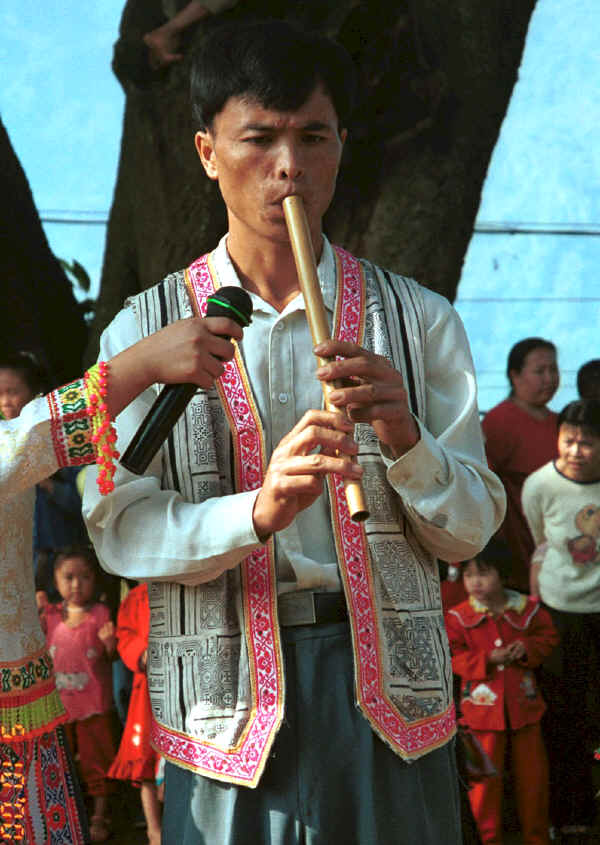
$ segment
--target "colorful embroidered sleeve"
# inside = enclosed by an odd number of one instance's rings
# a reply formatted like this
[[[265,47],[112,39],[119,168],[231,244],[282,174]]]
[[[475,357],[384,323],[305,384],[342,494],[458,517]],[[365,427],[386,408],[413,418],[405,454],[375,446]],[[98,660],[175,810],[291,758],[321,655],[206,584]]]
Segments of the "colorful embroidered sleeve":
[[[51,415],[51,431],[53,447],[60,467],[81,465],[94,463],[96,459],[96,453],[92,441],[92,425],[88,414],[87,395],[83,379],[79,379],[52,392],[47,397]]]
[[[0,421],[0,498],[5,499],[15,495],[53,474],[59,466],[75,465],[95,462],[95,452],[90,442],[90,425],[81,393],[82,382],[77,382],[53,392],[47,397],[36,398],[25,406],[16,419]]]

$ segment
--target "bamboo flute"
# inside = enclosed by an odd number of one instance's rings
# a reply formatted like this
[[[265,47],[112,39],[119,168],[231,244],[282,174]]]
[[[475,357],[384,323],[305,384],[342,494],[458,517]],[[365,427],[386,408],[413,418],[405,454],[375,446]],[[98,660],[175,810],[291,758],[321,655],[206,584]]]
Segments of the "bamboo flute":
[[[288,196],[283,201],[283,208],[297,271],[300,288],[305,301],[307,318],[314,346],[331,338],[326,312],[318,279],[316,260],[302,198],[298,196]],[[345,479],[345,494],[351,518],[355,521],[360,522],[368,518],[369,514],[361,481]],[[336,387],[343,387],[339,381],[332,383],[322,382],[322,386],[326,409],[341,414],[346,414],[343,410],[329,403],[329,395]],[[329,359],[316,356],[320,366],[325,365]]]

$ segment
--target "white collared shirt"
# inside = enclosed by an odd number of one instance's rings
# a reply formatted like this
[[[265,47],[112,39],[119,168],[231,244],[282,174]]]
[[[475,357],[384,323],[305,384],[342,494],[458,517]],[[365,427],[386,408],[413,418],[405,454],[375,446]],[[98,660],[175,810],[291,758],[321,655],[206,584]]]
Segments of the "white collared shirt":
[[[486,466],[479,421],[472,361],[460,319],[443,298],[424,290],[425,375],[427,380],[427,427],[417,419],[421,436],[419,443],[395,461],[383,446],[381,451],[390,485],[399,495],[416,534],[429,551],[445,560],[467,559],[479,551],[502,520],[505,499],[500,482]],[[108,497],[99,496],[92,469],[87,474],[83,508],[89,532],[104,567],[110,572],[134,579],[163,580],[193,585],[212,580],[225,570],[234,567],[259,544],[251,517],[258,490],[213,498],[199,504],[184,501],[178,492],[160,488],[161,465],[160,452],[141,478],[119,467],[115,476],[116,490]],[[322,407],[322,388],[313,373],[317,366],[300,293],[281,313],[252,293],[254,311],[251,325],[245,329],[241,349],[265,431],[268,454],[307,410]],[[275,537],[279,590],[340,590],[327,492]],[[124,308],[101,336],[100,359],[107,360],[140,339],[140,331],[132,308]],[[117,420],[118,450],[124,452],[157,395],[149,389],[123,411]],[[334,299],[336,265],[332,248],[325,237],[318,269],[325,304],[331,319]],[[228,255],[225,236],[211,256],[221,285],[241,285]]]

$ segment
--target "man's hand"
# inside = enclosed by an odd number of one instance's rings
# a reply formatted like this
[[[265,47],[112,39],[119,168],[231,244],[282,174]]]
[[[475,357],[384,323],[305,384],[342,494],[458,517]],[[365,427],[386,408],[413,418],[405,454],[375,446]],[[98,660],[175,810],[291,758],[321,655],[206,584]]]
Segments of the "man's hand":
[[[343,360],[333,360],[317,370],[318,379],[328,382],[344,380],[346,386],[334,390],[328,399],[337,407],[344,409],[353,422],[370,423],[380,441],[388,446],[395,456],[399,457],[413,447],[420,438],[419,429],[409,408],[402,376],[385,357],[372,353],[355,344],[339,341],[329,340],[315,347],[315,351],[320,357],[331,358],[343,355]]]
[[[113,418],[142,391],[154,383],[196,384],[205,389],[211,388],[215,380],[222,375],[224,368],[223,362],[232,359],[236,349],[227,337],[240,341],[243,335],[242,328],[231,319],[222,317],[193,318],[178,321],[143,339],[114,357],[109,363],[109,385],[107,399],[110,414]]]
[[[253,517],[255,529],[259,538],[264,541],[273,533],[290,525],[297,514],[312,504],[322,492],[325,475],[332,472],[338,473],[345,478],[358,479],[362,474],[362,468],[351,460],[359,449],[352,437],[354,425],[341,414],[329,411],[313,410],[307,412],[291,431],[283,438],[273,452],[262,486],[254,505]]]
[[[235,352],[235,348],[228,337],[241,341],[243,334],[242,328],[232,320],[224,317],[208,317],[204,318],[190,318],[178,321],[145,338],[141,343],[146,345],[142,350],[151,383],[195,383],[206,390],[212,387],[215,379],[222,375],[224,368],[223,362],[231,360]]]

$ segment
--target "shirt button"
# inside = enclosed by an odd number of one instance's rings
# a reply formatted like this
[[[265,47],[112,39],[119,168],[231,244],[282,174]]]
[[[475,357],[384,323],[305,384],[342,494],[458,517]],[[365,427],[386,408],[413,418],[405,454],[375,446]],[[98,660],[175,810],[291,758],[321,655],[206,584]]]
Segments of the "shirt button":
[[[503,646],[502,645],[502,640],[499,638],[498,638],[494,641],[494,645],[497,647]]]
[[[504,665],[502,664],[498,664],[498,671],[503,671],[504,669]]]
[[[285,404],[288,402],[288,398],[289,398],[288,394],[284,392],[283,392],[278,395],[278,399],[281,404]]]

